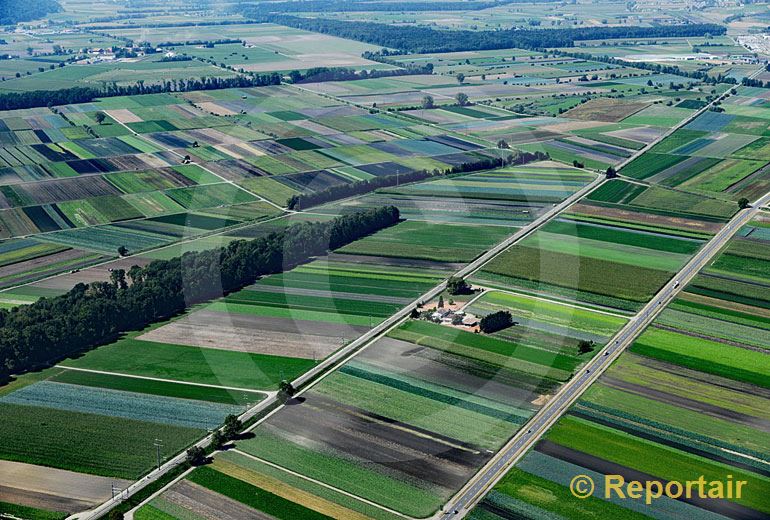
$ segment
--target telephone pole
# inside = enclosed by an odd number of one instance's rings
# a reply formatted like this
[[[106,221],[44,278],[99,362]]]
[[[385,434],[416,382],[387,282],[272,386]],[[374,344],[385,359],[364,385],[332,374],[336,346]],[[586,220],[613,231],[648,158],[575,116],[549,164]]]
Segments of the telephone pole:
[[[161,464],[161,448],[163,445],[163,441],[160,439],[155,439],[154,444],[156,448],[157,466],[158,470],[160,470]]]

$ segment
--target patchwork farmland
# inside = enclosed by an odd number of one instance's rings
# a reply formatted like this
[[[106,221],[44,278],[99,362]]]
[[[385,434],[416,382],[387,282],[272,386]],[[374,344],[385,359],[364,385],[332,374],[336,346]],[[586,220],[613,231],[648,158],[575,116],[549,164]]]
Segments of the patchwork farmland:
[[[705,267],[639,338],[586,393],[470,514],[470,518],[506,518],[513,514],[536,514],[545,510],[576,518],[607,514],[618,518],[656,517],[660,515],[759,518],[767,515],[767,427],[766,295],[761,286],[767,281],[766,261],[768,215],[764,213],[739,231],[715,260]],[[636,479],[638,475],[666,481],[685,479],[693,466],[712,479],[728,473],[747,482],[743,497],[712,500],[674,500],[666,498],[640,509],[622,500],[604,500],[602,492],[587,500],[577,500],[568,492],[569,479],[576,474],[592,475],[597,483],[603,483],[602,474],[613,473]],[[545,497],[559,497],[558,504]]]
[[[0,218],[0,518],[272,519],[535,518],[763,518],[770,514],[767,498],[767,279],[770,215],[750,205],[768,193],[768,91],[761,53],[744,48],[740,31],[767,29],[756,6],[631,5],[479,2],[198,4],[184,0],[109,3],[60,0],[61,10],[0,28]],[[733,500],[661,500],[652,504],[573,498],[567,486],[574,475],[616,472],[633,479],[685,480],[695,470],[714,479],[726,471],[748,482],[752,492]],[[95,343],[85,338],[115,316],[111,305],[166,268],[179,306],[110,333]],[[63,332],[56,313],[88,298],[106,303],[97,319]],[[694,278],[682,275],[738,222],[741,229]],[[509,469],[512,441],[543,436]],[[394,220],[371,226],[357,217],[389,207]],[[614,363],[595,382],[582,384],[610,352]],[[17,345],[45,345],[51,355],[36,360]],[[9,333],[17,316],[30,316],[24,337]],[[633,327],[639,333],[621,355],[614,345]],[[558,409],[564,393],[581,393],[575,405]],[[642,333],[641,324],[656,301],[661,310]],[[74,350],[61,350],[74,333],[84,338]],[[430,31],[437,42],[414,42],[419,31]],[[551,429],[539,428],[544,413],[554,418]]]

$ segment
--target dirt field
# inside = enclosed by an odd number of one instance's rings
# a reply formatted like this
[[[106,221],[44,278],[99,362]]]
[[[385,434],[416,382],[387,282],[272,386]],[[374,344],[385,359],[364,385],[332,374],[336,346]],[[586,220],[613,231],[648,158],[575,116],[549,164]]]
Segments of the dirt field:
[[[120,123],[131,123],[142,122],[143,120],[128,109],[115,109],[117,110],[112,110],[104,111],[112,118]]]
[[[236,501],[188,481],[182,480],[162,495],[165,500],[210,520],[271,520],[271,517]]]
[[[618,122],[624,119],[648,106],[648,103],[632,103],[616,99],[602,98],[596,98],[580,105],[566,112],[564,116],[574,119],[590,121]]]
[[[142,335],[137,339],[142,340],[201,347],[309,359],[322,359],[341,347],[344,341],[358,336],[368,329],[328,323],[244,315],[232,315],[210,311],[198,311],[186,317]]]
[[[70,249],[61,252],[35,258],[2,267],[2,271],[3,277],[9,277],[29,272],[34,270],[43,268],[46,266],[58,263],[64,263],[86,258],[90,254],[80,250],[74,249]],[[23,282],[23,279],[14,278],[11,283],[16,283]],[[25,278],[30,278],[36,275],[31,273],[30,276]]]
[[[344,405],[321,395],[312,394],[303,403],[287,407],[272,417],[264,427],[280,435],[284,432],[290,432],[289,437],[294,440],[306,438],[354,458],[359,458],[376,466],[378,470],[407,480],[414,479],[436,486],[455,489],[463,485],[488,458],[489,454],[480,452],[473,446],[393,420],[387,420],[361,409]]]
[[[586,215],[594,215],[628,221],[641,221],[648,224],[680,228],[695,231],[713,233],[717,233],[722,226],[718,223],[711,223],[683,218],[674,218],[649,214],[645,214],[619,209],[599,207],[579,203],[571,208],[571,212]]]
[[[110,269],[123,269],[127,271],[134,265],[145,266],[152,260],[141,258],[126,258],[116,260],[105,264],[85,269],[75,273],[68,273],[35,283],[33,286],[50,289],[69,290],[78,283],[90,283],[98,281],[109,281],[111,272]]]
[[[648,143],[652,142],[665,132],[665,129],[653,127],[641,127],[637,128],[631,128],[608,132],[607,135],[626,139],[634,140],[639,142]]]
[[[128,486],[131,482],[119,479],[95,476],[28,464],[0,460],[0,501],[9,502],[43,509],[73,513],[87,509],[112,497],[110,485],[114,484],[122,489]]]

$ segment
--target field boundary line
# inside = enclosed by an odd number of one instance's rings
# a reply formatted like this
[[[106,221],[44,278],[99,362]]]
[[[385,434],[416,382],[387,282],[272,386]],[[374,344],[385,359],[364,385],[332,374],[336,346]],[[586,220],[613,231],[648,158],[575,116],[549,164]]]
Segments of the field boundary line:
[[[527,298],[581,310],[598,313],[619,318],[630,319],[634,316],[632,315],[626,315],[593,308],[585,306],[582,306],[572,301],[567,302],[545,297],[546,296],[536,296],[511,290],[507,290],[491,287],[486,287],[482,285],[475,285],[483,289],[482,294],[467,303],[466,306],[470,305],[486,293],[489,292],[499,292]]]
[[[116,372],[88,369],[58,364],[54,367],[68,370],[114,376],[161,382],[187,385],[210,388],[263,394],[266,398],[278,392],[250,389],[244,388],[192,382],[137,375]]]
[[[740,228],[760,212],[760,206],[770,201],[770,191],[747,210],[740,211],[680,270],[664,286],[607,344],[602,350],[596,353],[580,371],[581,375],[576,375],[559,390],[509,441],[450,501],[449,512],[445,511],[446,505],[433,518],[444,520],[464,518],[472,508],[528,451],[564,413],[647,328],[667,306],[685,287],[722,249],[727,242],[736,235]]]
[[[261,224],[289,217],[291,214],[285,212],[279,215],[262,220],[256,220],[239,223],[229,227],[216,230],[210,233],[206,233],[167,244],[145,250],[122,257],[107,257],[110,259],[102,261],[83,267],[80,271],[99,267],[103,266],[115,261],[136,258],[144,258],[146,255],[169,248],[175,247],[193,242],[197,240],[222,235],[258,224]],[[20,284],[10,286],[0,290],[0,294],[11,291],[20,287],[23,287],[61,276],[73,274],[66,270],[65,271]],[[67,231],[65,230],[59,230],[55,232]]]
[[[400,517],[411,520],[418,520],[409,516],[372,501],[335,487],[331,485],[299,473],[279,465],[242,451],[236,448],[228,450],[243,456],[254,460],[297,477],[341,494]]]
[[[258,198],[259,200],[268,204],[280,210],[285,213],[293,213],[292,211],[282,207],[257,194],[245,188],[230,180],[225,178],[201,164],[192,161],[187,164],[196,165],[205,171],[220,179],[224,182],[230,184],[238,189]],[[141,134],[133,130],[121,121],[111,118],[129,131],[136,138],[147,142],[183,159],[185,156],[164,144],[159,142],[145,134]],[[196,106],[197,110],[202,110]]]
[[[159,496],[171,487],[189,475],[196,468],[191,467],[175,478],[165,486],[153,493],[139,504],[124,514],[124,520],[134,520],[134,514],[142,507]]]
[[[608,180],[605,176],[598,175],[595,179],[524,227],[520,228],[512,235],[484,253],[455,273],[455,276],[464,278],[478,271],[485,264],[513,245],[535,232],[546,223]],[[334,371],[338,363],[356,356],[373,342],[372,340],[386,333],[409,315],[415,304],[413,303],[405,307],[296,379],[291,383],[298,389],[310,382],[310,387]],[[186,453],[182,452],[168,461],[156,470],[151,472],[128,488],[138,491],[184,461]],[[618,170],[659,142],[680,127],[699,115],[715,102],[714,101],[697,111],[684,121],[659,138],[638,151],[616,167]],[[250,419],[262,411],[274,405],[277,398],[274,394],[240,415],[242,419]],[[87,519],[96,518],[110,510],[114,505],[114,501],[107,501],[96,508],[83,514],[80,518]],[[446,288],[446,279],[424,295],[422,301],[417,299],[415,303],[434,298]],[[254,424],[249,430],[255,427],[285,405],[280,404]],[[211,443],[212,434],[196,442],[195,446],[206,447]],[[317,95],[355,106],[357,105],[327,95],[323,95],[310,91]],[[482,468],[471,480],[478,478],[483,469]],[[463,487],[455,497],[459,496],[467,488]],[[146,140],[143,136],[131,131],[135,135]],[[281,212],[292,213],[281,207]],[[721,100],[729,90],[717,99]],[[498,451],[497,458],[503,451]],[[226,181],[236,186],[232,181]],[[169,150],[176,155],[180,154]],[[304,89],[291,85],[295,88]]]

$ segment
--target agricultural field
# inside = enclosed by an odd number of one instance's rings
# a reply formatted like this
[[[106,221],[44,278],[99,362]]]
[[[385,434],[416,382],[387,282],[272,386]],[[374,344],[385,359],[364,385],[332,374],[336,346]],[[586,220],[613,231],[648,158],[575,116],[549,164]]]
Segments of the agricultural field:
[[[179,488],[173,487],[146,507],[142,515],[158,509],[169,513],[180,491],[197,483],[267,514],[288,514],[271,508],[281,501],[271,495],[292,496],[295,502],[311,510],[302,515],[327,514],[351,508],[371,518],[391,518],[390,510],[416,517],[429,516],[485,462],[591,354],[578,354],[578,340],[589,338],[601,345],[625,323],[626,318],[510,293],[488,292],[467,309],[481,315],[504,307],[524,320],[508,331],[484,336],[420,320],[407,321],[307,391],[295,401],[252,430],[253,437],[237,443],[236,449],[216,457],[213,468],[193,474]],[[351,493],[371,503],[367,512],[363,503],[340,493]],[[318,480],[334,487],[335,492],[309,484]],[[246,500],[253,495],[269,497],[264,500]]]
[[[393,263],[384,259],[360,257],[334,252],[327,259],[319,260],[284,273],[266,277],[254,285],[203,307],[182,318],[146,332],[137,338],[143,341],[163,342],[176,341],[188,346],[208,349],[225,355],[227,350],[242,357],[253,354],[268,356],[283,356],[304,363],[323,359],[420,296],[446,275],[439,265],[418,262],[414,265]],[[288,367],[278,367],[283,377],[295,376]],[[422,267],[418,274],[409,267]]]
[[[418,169],[445,170],[462,163],[489,159],[495,156],[482,145],[448,136],[422,125],[411,125],[382,114],[374,114],[314,95],[282,87],[110,98],[87,104],[63,106],[55,112],[45,108],[4,113],[4,147],[0,149],[0,159],[6,163],[0,174],[0,234],[4,239],[4,272],[0,282],[6,288],[109,260],[122,247],[135,254],[218,233],[256,221],[276,217],[291,196],[399,172],[408,173]],[[96,123],[96,114],[104,114],[104,122]],[[194,164],[183,164],[184,155],[190,157]],[[390,128],[388,135],[375,128]]]
[[[525,29],[534,27],[547,28],[561,28],[575,26],[586,27],[665,24],[678,23],[688,19],[682,2],[666,2],[674,5],[673,9],[664,9],[659,4],[643,3],[629,11],[624,4],[612,3],[579,3],[563,6],[555,5],[550,2],[518,2],[514,5],[502,3],[496,5],[468,3],[465,9],[458,8],[453,10],[421,8],[387,11],[359,10],[329,11],[324,13],[324,18],[346,20],[369,21],[386,24],[425,26],[451,30],[494,30],[516,28]],[[308,17],[318,16],[313,11],[297,15]]]
[[[765,461],[770,453],[768,376],[767,348],[768,300],[763,286],[770,276],[767,269],[770,217],[764,214],[746,225],[632,345],[550,431],[474,510],[470,517],[478,519],[508,518],[512,514],[540,515],[547,511],[581,519],[603,514],[618,518],[654,518],[673,514],[679,517],[736,518],[761,518],[770,513],[766,499],[770,484]],[[577,474],[588,474],[601,486],[603,473],[668,480],[687,480],[695,468],[709,480],[724,478],[725,473],[747,482],[742,498],[681,501],[663,499],[646,506],[616,499],[605,501],[601,490],[588,500],[578,501],[567,491],[570,478]],[[545,497],[560,497],[558,503]]]
[[[338,252],[286,272],[261,279],[256,284],[145,330],[129,333],[113,343],[62,362],[55,367],[21,377],[0,389],[0,412],[6,425],[0,459],[29,465],[32,473],[48,466],[78,474],[86,481],[94,475],[133,480],[148,471],[156,461],[156,439],[161,439],[161,463],[222,423],[226,415],[239,413],[259,402],[284,379],[291,380],[421,295],[449,273],[453,263]],[[8,297],[31,301],[41,296],[60,294],[77,282],[109,278],[109,269],[102,267],[72,273],[17,289]],[[20,503],[50,511],[75,511],[104,499],[67,492],[65,501],[36,495],[24,498],[32,487],[21,480],[14,494]],[[294,222],[329,218],[298,215],[234,230],[238,238],[255,238],[275,231]],[[147,263],[150,257],[112,261],[110,269],[127,267],[128,263]],[[27,446],[19,432],[36,437],[35,446]],[[16,252],[19,258],[49,251]],[[65,437],[55,434],[67,424]],[[507,233],[506,228],[494,229],[499,234]],[[49,419],[40,422],[41,413]]]
[[[624,169],[624,174],[634,178],[697,193],[713,194],[728,199],[737,200],[744,197],[753,200],[765,193],[769,184],[767,171],[768,119],[770,112],[763,106],[766,102],[764,89],[737,88],[720,106],[720,111],[710,111],[706,112],[652,148],[649,153],[638,158]]]
[[[135,519],[392,520],[441,516],[442,507],[539,411],[570,381],[580,380],[626,323],[744,206],[764,196],[770,185],[770,89],[745,85],[770,80],[759,47],[770,20],[760,5],[694,5],[684,2],[506,2],[317,3],[276,3],[289,17],[263,17],[267,3],[168,1],[95,2],[59,0],[63,10],[0,29],[0,102],[5,107],[33,106],[0,112],[0,312],[65,294],[77,285],[108,281],[133,267],[273,235],[296,223],[323,222],[364,209],[395,205],[401,221],[296,266],[280,247],[269,251],[286,264],[234,291],[206,300],[144,328],[109,337],[102,345],[17,376],[13,345],[0,373],[0,480],[0,518],[63,519],[101,504],[248,409],[258,414],[202,463],[191,452],[173,480],[121,507]],[[770,383],[770,299],[770,215],[766,211],[745,226],[468,516],[472,520],[586,518],[762,518],[770,516]],[[474,50],[428,53],[376,31],[322,33],[292,28],[291,16],[444,30],[445,49],[460,48],[453,31],[542,30],[642,27],[663,33],[667,26],[711,21],[728,26],[728,34],[605,40],[574,39],[568,47],[495,48],[498,34]],[[739,499],[712,502],[662,500],[651,506],[571,497],[568,486],[575,473],[684,480],[694,468],[708,477],[730,473],[749,482],[751,491]],[[424,295],[497,244],[522,231],[523,238],[467,275],[470,290],[428,298]],[[481,320],[510,312],[512,325],[489,333]],[[530,230],[532,224],[578,192],[579,200]],[[223,88],[258,76],[271,86]],[[618,176],[581,191],[613,168]]]
[[[108,30],[110,36],[154,43],[218,40],[230,38],[244,41],[245,45],[217,45],[211,50],[200,45],[175,46],[176,51],[182,54],[209,59],[252,72],[285,71],[324,66],[342,66],[355,67],[379,65],[359,57],[363,52],[379,50],[376,46],[272,24],[221,25],[149,29],[141,27]]]
[[[337,214],[380,205],[391,204],[399,207],[402,216],[411,221],[421,221],[437,224],[490,225],[516,227],[525,225],[538,217],[552,204],[560,201],[577,191],[593,179],[593,174],[555,162],[545,161],[521,166],[516,166],[400,186],[379,189],[373,194],[329,204],[312,209],[314,213]]]
[[[596,189],[562,216],[548,223],[533,234],[487,263],[474,279],[478,284],[502,288],[514,287],[535,294],[544,294],[604,307],[630,311],[640,308],[700,249],[704,239],[735,211],[729,204],[703,198],[699,199],[662,188],[631,184],[620,180],[613,180]],[[689,202],[692,208],[689,213],[665,211],[664,207],[676,207]]]
[[[41,465],[72,472],[134,480],[157,464],[155,438],[163,442],[161,457],[165,460],[200,437],[208,428],[220,424],[226,415],[242,409],[246,402],[246,396],[255,401],[262,399],[262,394],[249,392],[229,394],[226,390],[169,382],[144,380],[107,373],[97,373],[55,368],[23,376],[0,390],[1,413],[4,425],[1,459],[35,466],[23,471],[32,475],[42,472]],[[61,497],[58,505],[54,492],[47,493],[45,486],[31,488],[39,492],[35,499],[50,505],[43,510],[66,505],[65,512],[74,506]],[[37,441],[33,444],[27,442],[31,435]],[[20,480],[18,493],[24,494]]]

